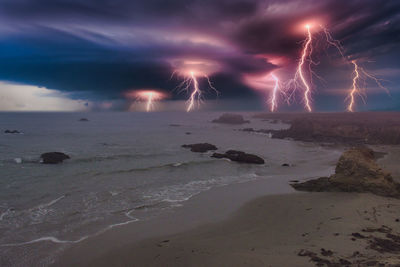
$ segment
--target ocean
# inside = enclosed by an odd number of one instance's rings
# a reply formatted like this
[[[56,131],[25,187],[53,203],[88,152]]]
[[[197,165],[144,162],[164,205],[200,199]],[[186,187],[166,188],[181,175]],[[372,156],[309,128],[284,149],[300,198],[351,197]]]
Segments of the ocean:
[[[220,116],[221,112],[200,112],[188,113],[168,112],[140,113],[118,112],[94,113],[0,113],[0,266],[45,266],[53,263],[58,254],[69,246],[118,226],[148,220],[181,207],[193,196],[211,188],[237,183],[241,183],[283,175],[297,179],[301,176],[312,177],[332,172],[334,162],[341,153],[324,147],[285,140],[271,139],[268,135],[245,132],[238,130],[249,127],[257,129],[282,129],[290,126],[280,122],[276,124],[251,118],[251,113],[241,113],[252,122],[242,125],[223,125],[210,122]],[[219,152],[234,149],[256,154],[265,159],[265,165],[240,164],[227,160],[210,158],[211,153],[194,153],[180,145],[206,142],[216,145]],[[67,153],[72,158],[56,165],[39,164],[40,154],[53,151]],[[22,131],[22,134],[4,134],[5,129]],[[321,161],[325,164],[323,168],[314,168]],[[282,167],[282,163],[289,163],[292,167]],[[84,117],[89,121],[80,121]]]

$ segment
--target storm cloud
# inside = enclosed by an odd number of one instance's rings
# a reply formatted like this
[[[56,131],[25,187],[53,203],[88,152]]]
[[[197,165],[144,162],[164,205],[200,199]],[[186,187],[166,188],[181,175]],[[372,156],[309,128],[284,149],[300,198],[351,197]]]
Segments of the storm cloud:
[[[397,48],[400,42],[400,1],[348,0],[331,0],[327,1],[307,0],[290,0],[286,1],[270,0],[192,0],[157,0],[139,1],[117,0],[4,0],[0,2],[0,80],[48,88],[70,93],[72,97],[85,95],[89,98],[105,100],[121,100],[125,91],[144,88],[156,88],[171,92],[173,99],[185,98],[174,89],[179,82],[178,77],[170,77],[174,71],[174,62],[186,59],[212,61],[219,67],[209,75],[214,85],[220,92],[220,98],[250,98],[256,96],[253,89],[242,80],[243,75],[266,74],[277,69],[291,69],[296,64],[304,32],[299,31],[297,26],[310,20],[316,20],[329,28],[333,36],[341,41],[345,49],[346,58],[359,60],[374,72],[384,69],[400,70]],[[321,88],[316,97],[321,99],[319,105],[329,100],[332,90],[341,89],[348,84],[349,77],[345,76],[341,81]],[[322,58],[320,68],[320,74],[338,76],[331,71],[332,66],[324,63]],[[382,77],[390,79],[396,83],[398,77]],[[394,96],[399,89],[394,87]]]

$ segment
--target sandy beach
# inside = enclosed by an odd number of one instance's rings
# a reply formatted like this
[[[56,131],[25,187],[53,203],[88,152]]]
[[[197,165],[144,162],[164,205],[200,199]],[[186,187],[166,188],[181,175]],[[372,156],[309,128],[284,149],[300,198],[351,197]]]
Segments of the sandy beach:
[[[67,250],[56,264],[58,266],[280,266],[397,266],[400,262],[400,238],[399,234],[400,224],[400,199],[383,197],[367,193],[307,193],[283,190],[279,195],[262,195],[266,192],[261,188],[268,184],[271,190],[277,192],[273,182],[258,181],[215,189],[196,197],[186,206],[186,213],[182,211],[164,219],[161,227],[160,220],[152,225],[129,227],[122,227]],[[395,170],[397,149],[393,148],[394,152],[378,161]],[[153,229],[153,238],[140,238],[141,232]],[[237,197],[237,206],[241,201],[257,197],[238,207],[231,203]],[[212,204],[218,198],[230,203],[218,202]],[[210,215],[205,220],[201,213]],[[198,207],[209,207],[207,211]],[[193,214],[189,220],[187,214]]]
[[[229,219],[222,222],[205,225],[179,234],[163,236],[124,246],[116,245],[114,249],[85,263],[86,266],[311,266],[319,262],[311,262],[309,256],[299,256],[299,253],[307,251],[315,253],[319,257],[338,264],[362,262],[363,266],[378,266],[376,262],[396,264],[400,264],[400,256],[390,253],[382,253],[368,247],[370,238],[357,238],[356,232],[363,236],[372,235],[378,237],[384,237],[385,233],[376,232],[364,233],[362,229],[378,229],[385,225],[384,229],[399,229],[400,208],[400,200],[375,196],[370,194],[338,193],[296,193],[296,194],[261,197],[248,203],[238,211]],[[68,265],[70,261],[63,262]],[[323,253],[323,249],[328,252]]]

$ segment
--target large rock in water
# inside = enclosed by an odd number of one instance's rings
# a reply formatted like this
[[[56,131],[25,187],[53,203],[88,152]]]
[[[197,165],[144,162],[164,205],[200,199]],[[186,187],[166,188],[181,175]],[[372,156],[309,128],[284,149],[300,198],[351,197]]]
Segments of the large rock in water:
[[[65,159],[69,159],[71,158],[67,155],[63,153],[59,152],[46,152],[48,153],[44,153],[40,156],[41,160],[41,163],[46,164],[53,164],[62,163]]]
[[[353,148],[343,153],[338,162],[335,170],[335,174],[329,177],[323,177],[318,179],[292,185],[295,189],[303,191],[332,191],[355,192],[370,192],[378,195],[396,197],[400,197],[400,184],[394,182],[390,174],[379,167],[375,160],[374,153],[371,149],[365,148]]]
[[[215,153],[210,157],[219,158],[227,158],[233,161],[239,162],[242,163],[263,164],[265,163],[264,159],[263,159],[258,156],[252,154],[248,154],[244,152],[240,151],[232,150],[228,150],[227,152],[223,154],[219,153]]]
[[[217,147],[214,145],[207,143],[199,143],[195,144],[185,144],[181,146],[185,148],[190,148],[192,152],[199,152],[203,153],[212,150],[217,150]]]
[[[222,115],[217,119],[215,119],[211,122],[215,123],[232,124],[240,124],[249,123],[249,121],[248,120],[244,120],[243,116],[238,114],[229,114],[227,113]]]

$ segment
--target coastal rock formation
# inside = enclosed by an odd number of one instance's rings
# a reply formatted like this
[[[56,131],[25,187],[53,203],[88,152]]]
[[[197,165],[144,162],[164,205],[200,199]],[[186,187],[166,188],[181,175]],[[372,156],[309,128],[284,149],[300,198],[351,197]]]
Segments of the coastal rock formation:
[[[8,129],[4,131],[4,133],[9,134],[19,134],[22,133],[17,130],[8,130]]]
[[[280,114],[282,120],[291,124],[290,129],[278,130],[271,130],[273,137],[281,139],[286,138],[291,138],[295,140],[310,142],[323,142],[347,144],[353,145],[370,144],[400,144],[400,112],[361,112],[352,114],[348,113],[326,113],[304,114]],[[258,115],[257,118],[274,118],[266,115]]]
[[[233,150],[229,150],[224,153],[224,154],[219,153],[215,153],[210,157],[219,158],[227,158],[233,161],[239,162],[242,163],[263,164],[265,163],[264,159],[263,159],[258,156],[252,154],[248,154],[244,152],[240,151]]]
[[[244,120],[243,116],[238,114],[231,114],[227,113],[222,115],[217,119],[215,119],[211,122],[215,123],[230,124],[241,124],[248,123],[251,121],[245,120]]]
[[[291,184],[295,189],[303,191],[332,191],[355,192],[370,192],[378,195],[396,197],[400,197],[400,184],[394,182],[390,174],[379,167],[375,160],[374,153],[371,149],[365,148],[352,148],[351,150],[345,151],[338,161],[335,171],[335,174],[329,177],[324,177],[314,180],[312,180],[302,183]]]
[[[67,155],[63,153],[59,152],[46,152],[48,153],[44,153],[40,156],[41,160],[41,163],[46,164],[53,164],[62,163],[65,159],[69,159],[71,158]]]
[[[196,144],[185,144],[181,146],[184,148],[190,148],[192,152],[198,152],[203,153],[212,150],[217,150],[217,147],[214,145],[207,143],[198,143]]]

